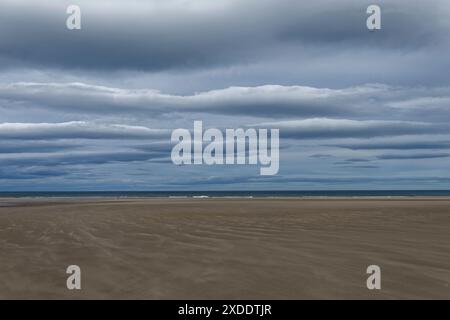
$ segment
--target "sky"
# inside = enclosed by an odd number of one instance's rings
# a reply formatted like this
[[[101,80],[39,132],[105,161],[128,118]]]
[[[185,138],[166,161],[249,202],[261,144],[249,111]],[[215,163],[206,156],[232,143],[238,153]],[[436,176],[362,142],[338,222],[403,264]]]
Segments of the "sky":
[[[417,190],[450,189],[450,2],[446,0],[417,1],[245,0],[59,0],[0,0],[0,191],[185,190]],[[280,169],[276,176],[262,176],[256,165],[174,165],[171,160],[171,132],[178,128],[192,129],[195,120],[202,120],[204,128],[276,128],[280,130]],[[372,4],[381,6],[381,30],[369,31],[366,26],[367,7]],[[67,7],[73,3],[81,7],[81,30],[67,30]]]

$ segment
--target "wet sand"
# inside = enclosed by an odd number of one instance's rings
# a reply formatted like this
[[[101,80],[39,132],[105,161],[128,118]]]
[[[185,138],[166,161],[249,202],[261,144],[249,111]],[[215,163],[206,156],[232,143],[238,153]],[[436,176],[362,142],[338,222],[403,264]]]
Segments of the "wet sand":
[[[119,200],[107,199],[25,200],[3,199],[0,208],[0,298],[75,299],[328,299],[450,299],[450,198],[414,199],[244,199],[137,199]],[[372,292],[366,288],[366,267],[373,264],[381,266],[382,275],[382,290]],[[66,267],[75,264],[82,268],[82,291],[69,291],[66,287]]]

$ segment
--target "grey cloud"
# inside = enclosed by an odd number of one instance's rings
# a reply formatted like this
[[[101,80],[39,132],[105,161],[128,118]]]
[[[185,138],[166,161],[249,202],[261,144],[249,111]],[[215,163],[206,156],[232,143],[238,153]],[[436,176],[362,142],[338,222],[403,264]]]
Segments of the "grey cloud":
[[[279,118],[296,116],[301,117],[342,117],[349,116],[361,118],[370,118],[386,116],[392,119],[419,118],[428,118],[434,120],[448,118],[448,105],[441,103],[442,99],[450,99],[450,87],[433,89],[398,87],[375,84],[370,84],[340,89],[316,88],[301,86],[268,85],[253,87],[232,87],[202,92],[191,95],[172,95],[149,89],[131,89],[115,88],[77,83],[22,83],[0,84],[0,104],[6,107],[13,103],[20,103],[66,113],[125,114],[135,115],[139,114],[156,115],[175,113],[203,113],[225,115],[240,115]]]
[[[340,168],[357,169],[376,169],[380,168],[380,166],[372,165],[342,165],[344,166],[340,166]]]
[[[354,150],[381,150],[385,149],[400,150],[407,150],[430,149],[450,149],[450,141],[395,141],[375,142],[360,142],[340,144],[330,145],[324,145],[330,147],[336,147]]]
[[[424,153],[420,154],[385,154],[377,156],[377,159],[384,160],[412,160],[429,159],[446,158],[450,157],[450,153]]]
[[[82,30],[72,32],[65,29],[66,7],[73,1],[27,0],[0,0],[0,179],[9,180],[0,185],[4,189],[51,188],[122,189],[141,187],[156,189],[166,186],[195,188],[199,186],[236,189],[240,187],[281,188],[382,188],[395,185],[400,188],[429,183],[430,188],[449,188],[450,179],[445,177],[450,131],[450,79],[446,71],[449,67],[450,31],[450,6],[448,0],[416,1],[375,1],[382,6],[382,30],[370,33],[365,27],[366,7],[374,1],[222,0],[131,0],[80,0],[75,3],[82,7]],[[205,127],[229,128],[240,127],[272,127],[281,129],[282,146],[288,142],[290,147],[281,154],[281,176],[270,178],[259,177],[253,167],[176,167],[170,164],[170,128],[181,127],[192,129],[193,119],[204,121]]]
[[[348,159],[341,161],[334,162],[334,165],[341,165],[345,166],[352,165],[359,163],[365,163],[373,161],[369,159],[355,158],[353,159]]]
[[[34,139],[38,140],[59,139],[146,139],[168,137],[170,131],[158,129],[151,129],[146,127],[125,125],[105,124],[98,124],[79,121],[59,123],[0,123],[0,138],[5,139]]]
[[[97,164],[95,165],[119,162],[125,162],[148,161],[153,159],[157,160],[168,155],[166,153],[152,152],[142,152],[126,150],[122,150],[118,151],[96,151],[98,152],[88,151],[74,152],[31,155],[30,154],[19,156],[0,157],[0,165],[7,166],[37,166],[76,165]]]
[[[156,142],[144,144],[133,145],[132,148],[138,150],[148,152],[158,152],[170,154],[171,150],[173,146],[169,140],[166,142]]]
[[[55,142],[43,141],[35,141],[31,142],[27,141],[5,141],[0,143],[0,154],[13,153],[48,153],[69,150],[73,149],[80,148],[83,146],[81,144],[71,143],[71,144]]]
[[[323,159],[331,158],[334,157],[330,154],[313,154],[315,155],[311,155],[310,158]]]
[[[327,177],[295,176],[291,176],[291,177],[278,175],[278,176],[257,177],[253,176],[233,176],[227,177],[211,176],[203,178],[186,181],[173,182],[173,185],[183,186],[188,185],[206,186],[211,185],[230,185],[249,184],[264,184],[268,183],[274,186],[274,185],[283,186],[287,184],[316,184],[331,185],[337,185],[348,184],[353,185],[357,184],[378,183],[388,184],[403,183],[412,183],[416,182],[425,183],[450,183],[450,177],[441,176],[441,177],[432,176],[428,177],[423,177],[386,176],[361,176],[347,177],[331,176]],[[377,169],[375,168],[367,168],[370,169]]]
[[[263,127],[278,128],[282,137],[286,138],[301,139],[309,139],[314,138],[319,139],[342,138],[350,138],[355,137],[364,138],[390,136],[422,134],[449,132],[449,126],[445,124],[438,124],[419,122],[398,121],[376,120],[366,120],[362,121],[356,120],[334,119],[319,118],[317,119],[297,120],[285,121],[262,123],[256,126]]]
[[[0,180],[23,180],[40,179],[44,179],[54,177],[60,177],[65,176],[69,173],[63,170],[43,168],[19,168],[9,167],[6,169],[0,169]]]
[[[352,113],[366,114],[368,109],[360,105],[361,102],[386,90],[383,86],[365,86],[341,90],[321,89],[297,86],[287,87],[279,86],[235,87],[198,93],[190,96],[183,96],[164,94],[155,90],[132,90],[89,85],[80,83],[69,83],[65,84],[51,83],[14,83],[0,86],[0,99],[4,100],[6,105],[10,101],[25,102],[59,111],[70,112],[116,113],[143,112],[151,114],[158,114],[174,112],[203,112],[219,114],[233,114],[286,116],[287,115],[338,115]]]
[[[15,30],[0,33],[0,61],[9,65],[15,62],[21,65],[107,70],[128,69],[157,71],[178,68],[194,68],[235,63],[247,63],[275,53],[282,55],[294,44],[304,48],[332,43],[335,49],[342,45],[345,49],[360,46],[395,48],[404,47],[418,47],[445,40],[446,34],[448,3],[442,0],[429,1],[425,3],[413,3],[404,0],[394,1],[379,1],[384,10],[384,34],[370,36],[365,27],[366,9],[371,2],[343,0],[338,2],[325,0],[311,2],[291,0],[204,1],[200,0],[179,2],[175,0],[157,1],[134,1],[125,3],[113,0],[77,1],[83,12],[82,30],[70,33],[65,29],[66,9],[71,1],[20,0],[12,1],[4,0],[0,13],[0,30]]]
[[[365,162],[370,162],[371,160],[359,158],[349,158],[351,159],[347,159],[344,161],[352,163]]]

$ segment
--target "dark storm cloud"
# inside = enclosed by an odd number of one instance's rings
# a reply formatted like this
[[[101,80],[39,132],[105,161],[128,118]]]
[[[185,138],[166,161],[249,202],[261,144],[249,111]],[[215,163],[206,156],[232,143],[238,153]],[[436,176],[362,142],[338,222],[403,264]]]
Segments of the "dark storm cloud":
[[[283,55],[297,45],[297,50],[333,46],[333,50],[351,50],[360,46],[393,49],[417,48],[447,41],[446,34],[448,3],[442,0],[412,3],[406,0],[392,1],[377,1],[383,8],[384,33],[369,35],[365,27],[366,9],[372,1],[337,1],[324,0],[311,2],[292,0],[248,0],[208,1],[204,0],[180,1],[175,0],[157,1],[132,1],[100,0],[94,1],[82,0],[76,1],[82,10],[82,30],[70,32],[65,28],[66,8],[73,1],[17,0],[3,0],[0,13],[0,62],[2,67],[13,66],[28,66],[99,70],[129,69],[158,71],[177,68],[181,69],[254,62],[272,55]]]

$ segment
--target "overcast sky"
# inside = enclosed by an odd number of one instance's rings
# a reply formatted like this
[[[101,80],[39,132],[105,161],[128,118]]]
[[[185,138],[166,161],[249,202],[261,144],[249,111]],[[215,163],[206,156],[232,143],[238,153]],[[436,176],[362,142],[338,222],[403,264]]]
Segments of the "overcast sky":
[[[75,190],[213,190],[450,189],[450,2],[446,0],[416,1],[246,0],[70,0],[0,0],[0,191]],[[172,130],[178,128],[193,129],[193,120],[203,120],[204,127],[229,128],[280,128],[280,170],[277,176],[259,176],[259,166],[175,166],[170,159]],[[379,4],[382,10],[382,29],[373,33],[366,28],[366,10],[369,4]],[[66,9],[71,4],[79,5],[82,12],[82,29],[70,31],[66,28]]]

